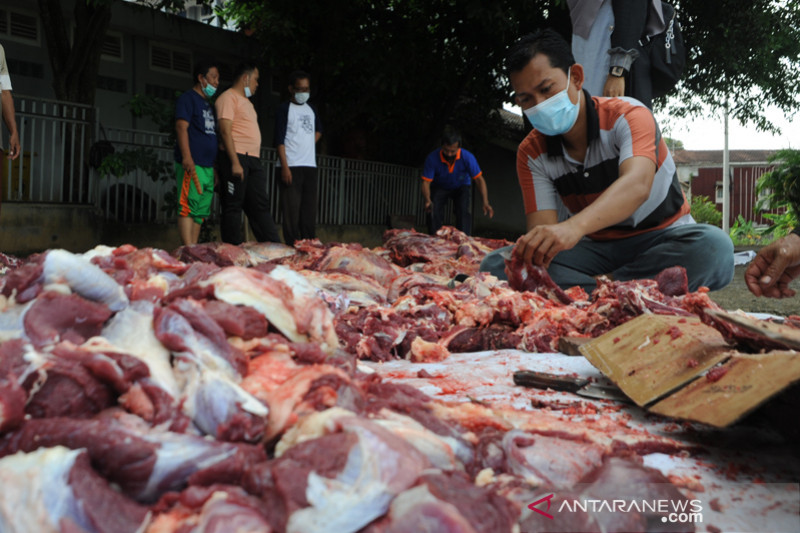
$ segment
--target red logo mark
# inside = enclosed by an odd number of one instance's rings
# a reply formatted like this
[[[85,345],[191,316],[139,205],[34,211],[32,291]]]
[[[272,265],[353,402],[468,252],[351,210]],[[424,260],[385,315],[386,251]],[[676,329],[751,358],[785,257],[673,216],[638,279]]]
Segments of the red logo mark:
[[[542,515],[552,520],[554,517],[548,513],[547,513],[535,507],[546,500],[547,503],[547,511],[549,511],[551,504],[551,500],[554,496],[554,494],[551,494],[538,500],[528,505],[529,509]]]

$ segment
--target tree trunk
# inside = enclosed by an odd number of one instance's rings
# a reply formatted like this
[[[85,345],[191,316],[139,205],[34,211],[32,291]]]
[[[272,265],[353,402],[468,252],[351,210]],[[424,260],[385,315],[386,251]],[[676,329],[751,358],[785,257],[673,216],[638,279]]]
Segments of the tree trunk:
[[[111,18],[111,8],[113,0],[90,3],[86,0],[75,0],[72,20],[65,18],[61,0],[38,0],[39,8],[53,75],[53,88],[57,99],[72,102],[93,105],[102,47]],[[74,39],[70,42],[69,36],[74,24]]]
[[[73,16],[71,20],[65,17],[60,0],[38,0],[39,8],[53,75],[53,88],[57,100],[94,106],[96,87],[103,42],[111,19],[111,0],[90,3],[86,0],[74,0]],[[69,202],[85,203],[90,200],[88,157],[93,138],[93,128],[86,128],[83,134],[74,135],[68,126],[62,132],[62,140],[65,144],[62,186],[62,200]],[[68,116],[66,108],[60,115]],[[72,29],[72,42],[68,39]]]

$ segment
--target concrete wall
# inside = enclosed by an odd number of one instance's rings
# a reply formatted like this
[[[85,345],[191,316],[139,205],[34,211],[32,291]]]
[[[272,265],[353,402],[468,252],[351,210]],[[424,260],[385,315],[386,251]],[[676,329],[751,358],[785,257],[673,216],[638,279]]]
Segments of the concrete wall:
[[[22,203],[4,203],[0,211],[0,252],[21,257],[55,248],[62,248],[78,254],[100,245],[117,246],[128,243],[138,247],[152,247],[172,251],[181,244],[176,224],[122,224],[98,218],[93,208],[84,206]],[[381,226],[323,226],[316,229],[321,242],[355,242],[371,248],[382,244],[382,235],[387,227]]]
[[[23,257],[35,253],[54,248],[61,248],[74,252],[83,252],[101,244],[116,246],[128,242],[139,247],[150,246],[171,250],[181,243],[176,227],[169,227],[162,225],[125,225],[107,222],[96,216],[94,208],[85,206],[23,203],[4,203],[0,212],[0,252]]]
[[[474,235],[501,238],[514,240],[525,232],[525,213],[516,171],[516,143],[499,141],[493,144],[481,147],[473,152],[482,170],[488,191],[489,201],[494,210],[494,216],[491,220],[483,215],[480,193],[474,188],[473,222]]]

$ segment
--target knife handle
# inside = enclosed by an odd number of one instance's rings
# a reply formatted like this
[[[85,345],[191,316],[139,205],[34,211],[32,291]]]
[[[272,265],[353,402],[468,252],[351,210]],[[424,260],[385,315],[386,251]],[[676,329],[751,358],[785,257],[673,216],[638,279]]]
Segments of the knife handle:
[[[514,371],[513,377],[514,383],[517,385],[542,389],[551,389],[561,391],[575,392],[589,384],[589,380],[584,378],[561,375],[525,370]]]

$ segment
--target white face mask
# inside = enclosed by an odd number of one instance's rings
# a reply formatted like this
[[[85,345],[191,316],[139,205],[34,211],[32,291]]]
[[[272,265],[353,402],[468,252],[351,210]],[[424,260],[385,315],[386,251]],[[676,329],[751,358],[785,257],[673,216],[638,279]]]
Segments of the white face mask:
[[[302,105],[309,100],[310,94],[309,92],[296,92],[298,93],[294,93],[294,98],[297,103],[301,105]]]

